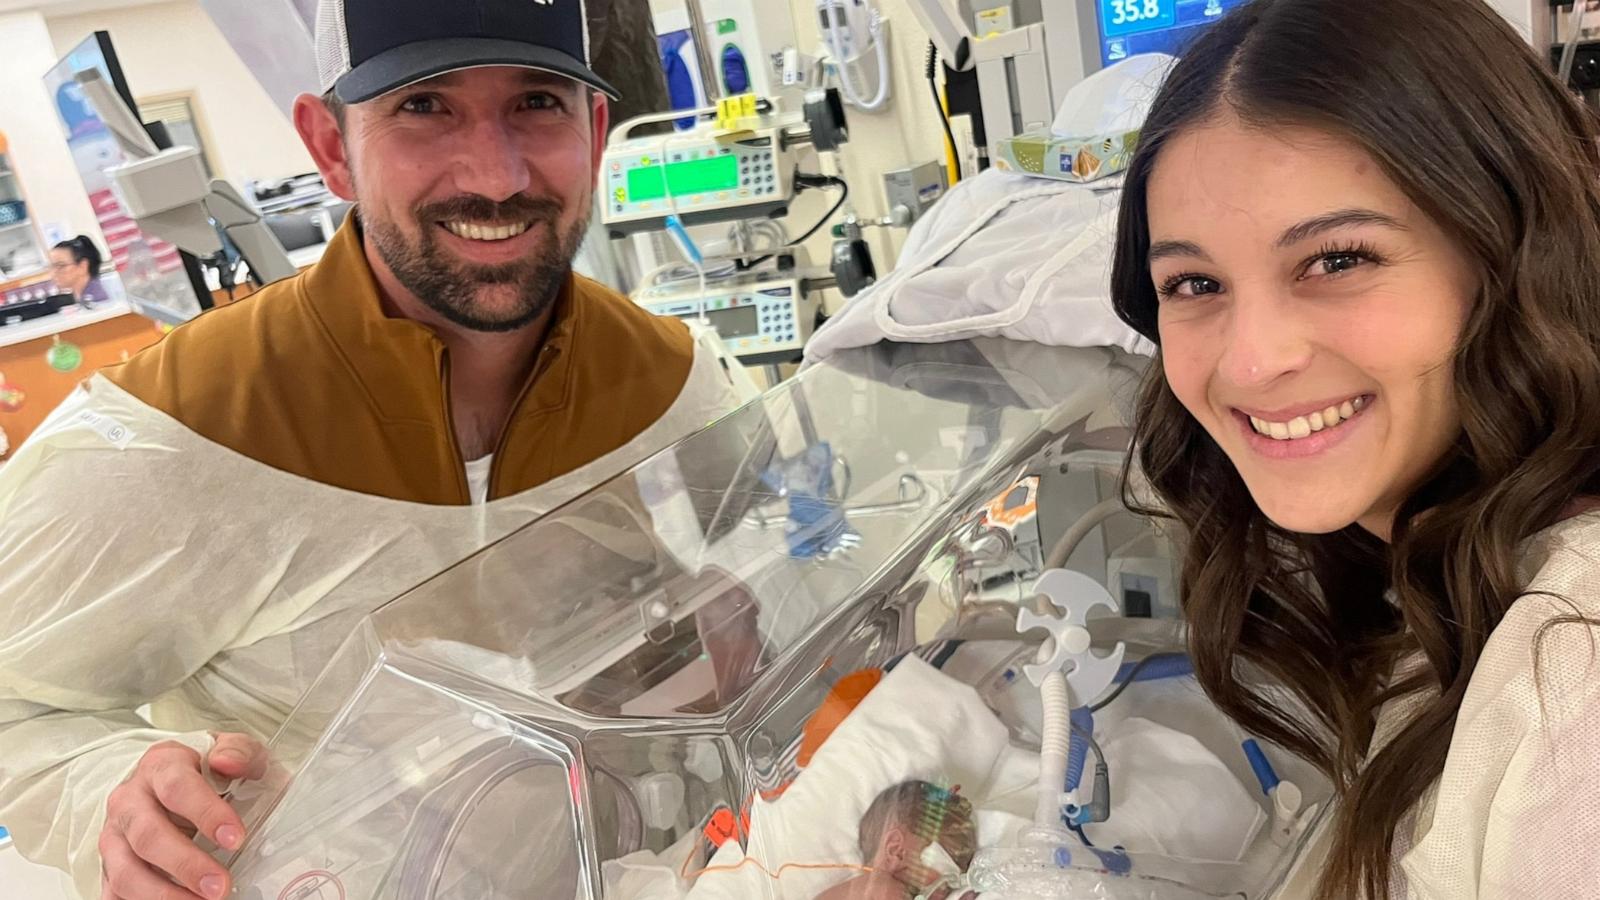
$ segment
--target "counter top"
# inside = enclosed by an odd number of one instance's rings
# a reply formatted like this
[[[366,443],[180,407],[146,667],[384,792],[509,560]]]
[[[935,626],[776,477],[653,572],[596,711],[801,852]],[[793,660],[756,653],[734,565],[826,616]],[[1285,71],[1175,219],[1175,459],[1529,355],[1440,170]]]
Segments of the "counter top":
[[[134,313],[134,307],[126,301],[109,301],[92,310],[86,310],[76,306],[70,306],[52,315],[30,320],[14,325],[6,326],[0,325],[0,347],[7,347],[63,333],[107,320]]]

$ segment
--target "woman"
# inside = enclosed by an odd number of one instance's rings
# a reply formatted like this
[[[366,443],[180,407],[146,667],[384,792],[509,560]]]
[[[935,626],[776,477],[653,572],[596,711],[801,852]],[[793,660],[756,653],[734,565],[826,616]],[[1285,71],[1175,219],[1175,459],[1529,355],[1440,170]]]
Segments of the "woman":
[[[55,283],[60,290],[71,293],[80,304],[86,305],[107,300],[108,294],[98,278],[103,260],[99,250],[91,239],[83,234],[54,246],[50,253],[52,273]]]
[[[1135,457],[1163,505],[1190,533],[1183,578],[1196,670],[1210,696],[1245,728],[1317,763],[1336,783],[1340,802],[1308,862],[1318,898],[1600,897],[1600,794],[1592,774],[1600,755],[1600,401],[1600,139],[1594,120],[1505,22],[1479,0],[1259,0],[1234,12],[1197,41],[1163,87],[1127,176],[1112,288],[1119,315],[1162,348],[1141,397]],[[1299,703],[1285,704],[1262,688],[1262,673],[1288,686]]]

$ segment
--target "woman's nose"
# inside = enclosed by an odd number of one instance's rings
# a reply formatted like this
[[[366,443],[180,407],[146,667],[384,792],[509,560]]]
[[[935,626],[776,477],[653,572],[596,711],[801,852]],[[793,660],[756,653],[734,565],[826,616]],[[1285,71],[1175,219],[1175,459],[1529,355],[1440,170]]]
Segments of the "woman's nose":
[[[1222,346],[1218,364],[1218,374],[1237,387],[1258,388],[1268,385],[1284,375],[1303,370],[1309,362],[1311,343],[1306,337],[1302,324],[1282,300],[1269,296],[1253,297],[1237,294],[1230,310],[1227,327],[1221,336]]]

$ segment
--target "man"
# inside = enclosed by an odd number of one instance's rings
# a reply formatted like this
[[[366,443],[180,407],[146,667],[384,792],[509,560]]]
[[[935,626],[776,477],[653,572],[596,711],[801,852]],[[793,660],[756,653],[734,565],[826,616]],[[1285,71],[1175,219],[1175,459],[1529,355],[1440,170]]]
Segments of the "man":
[[[895,785],[877,796],[860,821],[858,843],[868,871],[821,894],[816,900],[910,900],[932,889],[931,900],[957,900],[954,889],[941,883],[968,870],[977,851],[974,815],[970,801],[949,790],[924,781],[914,780]],[[958,900],[976,900],[975,892],[963,892]]]
[[[609,290],[572,274],[569,265],[585,232],[608,120],[607,84],[589,70],[582,0],[324,0],[318,36],[326,97],[301,96],[293,120],[334,194],[357,201],[357,211],[312,270],[181,328],[158,347],[90,380],[0,472],[0,815],[24,856],[69,870],[82,897],[115,900],[218,900],[233,889],[227,872],[191,838],[232,850],[245,839],[244,824],[217,791],[229,779],[261,777],[268,740],[356,622],[386,600],[723,413],[738,401],[720,363],[677,322],[654,319]]]

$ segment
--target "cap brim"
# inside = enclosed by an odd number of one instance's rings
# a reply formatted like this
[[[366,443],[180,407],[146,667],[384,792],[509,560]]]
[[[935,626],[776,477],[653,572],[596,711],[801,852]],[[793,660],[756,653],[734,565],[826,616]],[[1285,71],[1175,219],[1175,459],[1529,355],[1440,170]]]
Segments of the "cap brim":
[[[346,104],[363,103],[424,80],[451,72],[481,67],[506,66],[533,69],[567,77],[596,89],[613,99],[621,99],[618,91],[571,55],[552,49],[509,40],[485,38],[453,38],[426,41],[403,45],[368,59],[342,77],[335,86],[335,94]]]

